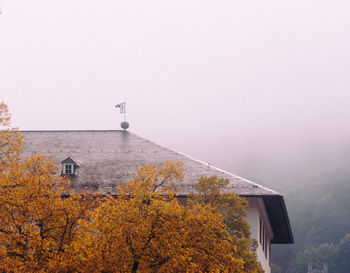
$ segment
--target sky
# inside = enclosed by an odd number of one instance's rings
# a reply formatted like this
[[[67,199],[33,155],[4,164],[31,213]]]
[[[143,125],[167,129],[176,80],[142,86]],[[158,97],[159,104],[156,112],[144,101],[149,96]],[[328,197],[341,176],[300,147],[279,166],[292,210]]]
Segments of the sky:
[[[296,0],[292,1],[224,0],[215,1],[197,0],[141,0],[126,1],[112,0],[49,0],[0,0],[0,101],[7,103],[13,115],[13,125],[25,130],[119,129],[123,117],[114,106],[126,99],[129,130],[143,137],[232,171],[245,171],[240,166],[262,162],[268,157],[274,157],[276,161],[298,158],[304,150],[316,156],[321,147],[339,151],[344,150],[344,143],[350,143],[350,102],[350,16],[350,2],[346,0]]]

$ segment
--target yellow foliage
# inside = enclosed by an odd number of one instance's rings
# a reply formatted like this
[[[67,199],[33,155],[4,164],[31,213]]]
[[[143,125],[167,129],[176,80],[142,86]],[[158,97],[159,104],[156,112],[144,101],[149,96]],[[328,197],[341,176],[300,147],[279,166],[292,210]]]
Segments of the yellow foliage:
[[[6,127],[10,125],[11,117],[9,110],[6,104],[2,102],[0,102],[0,126],[2,127]]]
[[[219,208],[228,200],[237,207],[238,214],[235,225],[244,213],[244,201],[229,197],[223,201],[217,202],[205,195],[197,195],[189,206],[181,206],[175,193],[183,179],[182,163],[166,162],[163,167],[145,166],[139,169],[135,177],[124,185],[117,185],[117,197],[109,195],[90,195],[85,192],[71,192],[69,179],[55,175],[57,171],[54,161],[38,155],[20,160],[22,140],[21,134],[15,129],[6,129],[0,131],[0,271],[5,273],[28,272],[105,272],[248,272],[246,248],[250,246],[250,240],[243,240],[247,234],[245,227],[235,231],[228,218]],[[6,105],[0,103],[0,125],[9,126],[9,115]],[[221,192],[207,193],[217,196]],[[259,272],[251,267],[251,272]]]
[[[248,203],[246,199],[239,196],[231,191],[227,190],[227,186],[229,185],[229,180],[215,176],[210,177],[201,177],[195,185],[196,193],[192,193],[191,198],[192,202],[188,205],[200,203],[210,205],[213,209],[222,214],[223,218],[223,222],[228,232],[231,236],[232,242],[236,245],[237,249],[234,254],[234,257],[241,258],[244,262],[244,272],[254,273],[255,272],[264,272],[257,260],[255,252],[256,244],[255,240],[250,239],[250,230],[248,222],[245,219]]]
[[[165,166],[158,169],[153,166],[144,166],[138,172],[136,177],[126,185],[119,189],[120,194],[117,198],[107,196],[100,199],[100,204],[96,209],[91,211],[89,218],[80,221],[79,239],[73,242],[66,253],[69,264],[78,272],[242,272],[244,262],[239,258],[235,257],[236,248],[222,221],[222,214],[214,210],[211,206],[199,203],[191,207],[185,207],[180,205],[169,188],[173,185],[173,179],[182,179],[182,171],[177,168],[178,163],[166,162]],[[67,271],[63,264],[62,271]]]
[[[0,131],[0,242],[0,272],[45,272],[50,271],[52,261],[63,253],[66,247],[74,240],[77,229],[78,231],[77,221],[84,218],[87,211],[91,210],[95,203],[94,197],[89,195],[70,192],[68,179],[60,177],[55,177],[54,174],[57,170],[54,162],[38,155],[20,160],[23,137],[17,129],[6,128]],[[6,105],[0,103],[0,125],[8,128],[10,120]],[[61,197],[63,193],[70,194],[70,198],[65,199]]]
[[[9,128],[11,119],[7,105],[1,102],[0,103],[0,172],[5,171],[7,164],[14,161],[18,161],[20,158],[22,143],[23,136],[15,128],[11,129]]]

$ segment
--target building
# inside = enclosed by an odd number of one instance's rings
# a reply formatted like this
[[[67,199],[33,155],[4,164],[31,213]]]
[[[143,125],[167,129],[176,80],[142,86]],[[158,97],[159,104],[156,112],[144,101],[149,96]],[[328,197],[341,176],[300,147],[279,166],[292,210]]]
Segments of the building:
[[[99,190],[105,193],[114,193],[116,184],[128,181],[136,174],[136,170],[141,166],[151,164],[159,167],[167,160],[183,162],[185,175],[183,184],[179,195],[184,197],[193,190],[193,185],[200,176],[216,176],[230,179],[229,190],[247,198],[249,202],[249,207],[247,213],[247,219],[251,227],[251,236],[258,241],[257,256],[266,273],[271,273],[269,264],[271,251],[271,244],[293,244],[293,237],[284,200],[282,195],[272,190],[198,160],[163,147],[127,131],[113,130],[96,131],[91,130],[83,131],[22,131],[25,136],[23,148],[23,156],[29,156],[33,154],[42,154],[54,159],[62,174],[70,174],[73,189],[85,189],[91,192]]]

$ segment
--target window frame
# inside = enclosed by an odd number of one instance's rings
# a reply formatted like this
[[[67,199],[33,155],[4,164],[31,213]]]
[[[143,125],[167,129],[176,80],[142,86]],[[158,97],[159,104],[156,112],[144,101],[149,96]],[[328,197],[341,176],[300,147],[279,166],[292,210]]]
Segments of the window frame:
[[[269,236],[264,224],[262,217],[259,217],[259,241],[262,251],[265,256],[266,260],[270,261],[271,249],[271,245],[269,241]]]
[[[63,165],[63,174],[70,175],[74,175],[74,164],[66,163],[64,164]],[[67,171],[70,166],[70,172],[67,172]]]

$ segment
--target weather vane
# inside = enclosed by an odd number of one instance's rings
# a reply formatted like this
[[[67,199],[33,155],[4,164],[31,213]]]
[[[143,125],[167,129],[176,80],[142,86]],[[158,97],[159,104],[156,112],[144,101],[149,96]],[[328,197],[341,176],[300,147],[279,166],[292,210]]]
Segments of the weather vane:
[[[129,124],[126,120],[126,99],[125,101],[121,103],[116,105],[115,108],[120,108],[120,113],[123,114],[124,114],[124,120],[121,124],[121,128],[125,130],[124,131],[129,128]]]

